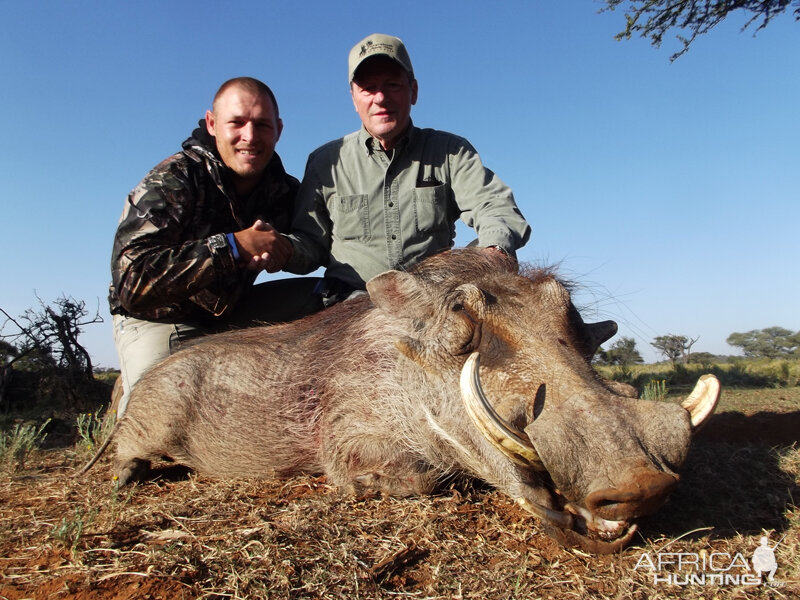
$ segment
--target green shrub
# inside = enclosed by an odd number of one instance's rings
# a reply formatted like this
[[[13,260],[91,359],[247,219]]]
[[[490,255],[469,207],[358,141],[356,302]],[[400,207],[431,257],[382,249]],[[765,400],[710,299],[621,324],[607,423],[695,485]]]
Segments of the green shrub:
[[[647,384],[645,385],[641,395],[641,400],[658,401],[662,401],[666,400],[667,392],[666,380],[661,379],[659,380],[652,380]]]
[[[26,461],[32,452],[39,447],[47,435],[44,430],[50,421],[50,418],[37,428],[35,424],[22,424],[18,423],[9,431],[0,431],[0,464],[4,469],[16,472],[25,468]]]
[[[615,366],[611,379],[613,380],[630,384],[633,384],[633,376],[631,366],[626,364],[624,364]]]
[[[95,508],[85,513],[79,508],[75,508],[71,517],[63,517],[60,523],[53,526],[50,532],[50,536],[63,544],[70,552],[74,553],[85,529],[93,523],[100,509]]]
[[[608,366],[596,366],[597,370],[606,378],[631,384],[642,390],[650,381],[664,379],[668,387],[675,393],[690,389],[702,374],[709,373],[716,375],[723,387],[752,388],[767,388],[792,387],[800,385],[800,360],[776,359],[758,359],[735,357],[729,361],[716,362],[710,365],[704,362],[672,365],[668,363],[630,365],[625,370]]]
[[[103,403],[108,403],[113,386],[118,374],[113,372],[99,374],[92,379],[74,377],[64,370],[53,367],[36,369],[30,368],[19,368],[15,365],[5,391],[5,410],[19,414],[40,415],[57,413],[65,411],[76,412],[81,411],[86,412]]]
[[[106,419],[100,408],[95,413],[83,413],[78,415],[76,420],[78,439],[76,443],[76,453],[79,457],[83,455],[94,453],[97,447],[102,444],[105,439],[109,434],[115,420],[112,418]]]

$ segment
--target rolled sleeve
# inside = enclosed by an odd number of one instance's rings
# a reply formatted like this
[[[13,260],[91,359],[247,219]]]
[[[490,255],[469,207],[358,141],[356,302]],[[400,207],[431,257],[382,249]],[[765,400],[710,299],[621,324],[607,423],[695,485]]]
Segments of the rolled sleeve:
[[[450,152],[451,185],[457,206],[461,212],[460,219],[474,229],[478,235],[479,246],[499,246],[511,254],[524,245],[530,237],[531,229],[517,206],[511,189],[492,171],[484,166],[477,152],[466,139],[453,136],[456,145]]]
[[[327,265],[331,242],[332,225],[325,203],[323,185],[314,165],[315,156],[313,153],[309,158],[304,176],[296,199],[290,232],[286,237],[293,246],[293,254],[284,269],[295,274],[307,274],[322,266]]]

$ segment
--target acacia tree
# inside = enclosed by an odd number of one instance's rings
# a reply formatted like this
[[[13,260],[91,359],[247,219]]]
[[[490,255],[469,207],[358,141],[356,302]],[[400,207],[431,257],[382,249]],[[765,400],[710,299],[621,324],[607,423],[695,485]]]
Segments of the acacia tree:
[[[47,305],[37,296],[40,306],[40,310],[28,309],[18,318],[11,317],[4,309],[0,309],[6,320],[0,328],[2,333],[10,323],[17,330],[9,334],[0,334],[0,339],[18,350],[8,363],[12,363],[32,353],[38,353],[43,356],[52,357],[55,366],[77,373],[81,373],[91,379],[93,375],[93,365],[88,351],[77,341],[83,327],[93,323],[104,322],[98,310],[91,319],[87,318],[88,313],[85,302],[63,295],[51,305]]]
[[[658,350],[664,356],[670,360],[674,366],[680,358],[685,360],[690,352],[691,346],[700,338],[691,339],[685,336],[672,334],[662,336],[655,337],[651,345]]]
[[[36,370],[43,372],[43,380],[61,374],[60,381],[68,395],[72,394],[74,385],[80,380],[89,381],[93,380],[93,366],[89,353],[78,340],[84,326],[103,321],[98,309],[95,315],[89,319],[85,303],[63,295],[50,305],[46,305],[37,295],[40,310],[28,309],[17,319],[0,307],[0,313],[6,317],[0,328],[0,339],[2,354],[2,369],[0,373],[0,394],[4,391],[9,380],[13,365],[24,360]],[[11,333],[5,333],[11,327]]]
[[[725,340],[729,345],[741,348],[746,357],[755,357],[778,358],[800,355],[800,331],[794,332],[782,327],[769,327],[764,329],[750,331],[743,333],[734,332]]]
[[[631,337],[622,337],[615,341],[605,355],[606,364],[615,365],[628,366],[635,363],[639,364],[645,362],[637,348],[635,339]]]
[[[650,39],[652,46],[659,47],[665,34],[671,29],[686,31],[687,35],[677,34],[676,38],[682,42],[683,48],[670,57],[671,62],[686,52],[691,44],[698,36],[706,33],[735,11],[741,11],[750,15],[742,30],[760,19],[756,32],[766,27],[774,17],[784,12],[793,4],[797,7],[794,11],[795,19],[800,21],[800,1],[796,0],[606,0],[607,7],[602,11],[613,10],[623,4],[626,9],[626,28],[615,36],[616,40],[629,39],[635,34]]]

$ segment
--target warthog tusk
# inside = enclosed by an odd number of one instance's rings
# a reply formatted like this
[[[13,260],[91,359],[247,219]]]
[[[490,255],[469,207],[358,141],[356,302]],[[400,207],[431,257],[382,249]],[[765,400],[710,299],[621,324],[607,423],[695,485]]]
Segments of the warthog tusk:
[[[520,497],[516,501],[519,506],[543,520],[548,522],[562,529],[572,529],[573,525],[573,516],[567,512],[557,511],[546,507],[540,504],[531,501],[524,497]]]
[[[546,470],[539,456],[527,436],[513,428],[498,415],[484,394],[479,380],[479,352],[474,352],[467,359],[462,370],[460,380],[461,396],[468,413],[479,430],[494,446],[515,463],[521,466],[541,471]]]
[[[718,402],[720,394],[720,384],[716,376],[709,374],[704,374],[699,379],[691,394],[684,401],[681,406],[689,412],[691,417],[691,425],[694,430],[698,429],[714,411]]]
[[[614,521],[608,520],[593,514],[588,509],[575,504],[569,503],[565,505],[565,511],[569,511],[583,518],[588,529],[597,532],[601,537],[612,538],[618,538],[622,531],[628,524],[622,521]]]

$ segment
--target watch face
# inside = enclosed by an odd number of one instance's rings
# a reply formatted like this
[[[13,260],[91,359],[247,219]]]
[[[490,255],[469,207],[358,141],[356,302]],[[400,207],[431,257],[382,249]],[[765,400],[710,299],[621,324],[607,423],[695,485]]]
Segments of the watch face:
[[[212,248],[223,248],[226,246],[226,242],[225,237],[221,234],[217,234],[209,237],[209,243]]]

